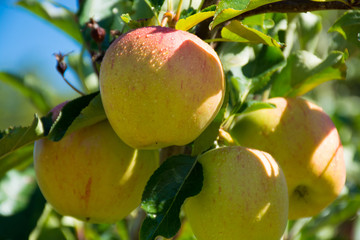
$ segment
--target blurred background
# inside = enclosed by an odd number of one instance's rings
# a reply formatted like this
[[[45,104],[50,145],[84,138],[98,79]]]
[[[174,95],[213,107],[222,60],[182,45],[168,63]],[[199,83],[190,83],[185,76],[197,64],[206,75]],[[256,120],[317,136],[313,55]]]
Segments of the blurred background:
[[[0,44],[0,72],[8,72],[23,77],[27,84],[39,89],[49,101],[52,106],[56,105],[66,99],[73,98],[77,95],[64,81],[56,69],[56,60],[53,54],[60,52],[64,54],[71,52],[77,53],[81,51],[81,46],[75,41],[46,21],[25,9],[16,5],[17,0],[0,0],[0,27],[1,31]],[[17,89],[0,80],[0,129],[4,129],[12,125],[27,125],[31,123],[34,113],[39,111],[26,98],[23,94],[19,93]],[[63,0],[57,0],[56,2],[62,5],[71,11],[75,12],[78,10],[77,1]],[[72,70],[68,69],[65,75],[70,82],[79,87],[79,81]],[[55,13],[61,10],[49,5]],[[45,113],[40,112],[40,115]]]
[[[356,35],[346,40],[338,33],[328,31],[338,18],[343,15],[344,11],[328,11],[312,13],[288,15],[287,48],[284,52],[287,56],[294,50],[307,50],[323,60],[331,50],[347,51],[350,55],[346,63],[348,69],[346,80],[326,82],[304,96],[317,103],[330,115],[338,129],[344,146],[347,169],[347,184],[338,200],[318,216],[289,223],[289,235],[292,239],[319,240],[360,240],[360,232],[360,157],[360,35]],[[81,44],[52,25],[24,8],[15,4],[17,0],[0,0],[0,7],[0,130],[13,126],[29,125],[35,113],[41,116],[54,106],[66,100],[80,96],[68,86],[57,71],[54,53],[72,53],[67,60],[69,66],[75,66],[70,63],[83,51]],[[0,234],[8,228],[12,231],[17,231],[21,221],[21,228],[28,227],[33,239],[77,239],[81,232],[74,233],[81,230],[80,223],[69,218],[63,218],[54,212],[47,206],[35,230],[33,221],[28,223],[28,215],[16,215],[19,211],[36,207],[30,199],[43,203],[43,199],[31,198],[36,185],[33,169],[30,167],[32,162],[32,145],[11,157],[28,159],[25,163],[8,172],[0,172]],[[123,221],[113,226],[105,225],[90,225],[85,228],[90,239],[128,239],[122,235],[126,228]],[[54,17],[63,14],[63,7],[72,12],[78,12],[78,1],[57,0],[47,4],[47,11]],[[230,62],[237,61],[246,54],[243,47],[238,44],[229,44],[231,51],[223,52],[222,58]],[[81,78],[74,69],[69,67],[64,76],[76,87],[82,88]],[[46,100],[47,106],[39,106],[30,101],[34,93]],[[8,81],[3,73],[9,73],[16,77],[27,89],[23,89],[13,81]],[[84,67],[91,68],[90,55],[85,50],[83,54]],[[86,79],[96,89],[97,77],[90,71]],[[186,230],[184,239],[194,239],[190,231]],[[360,33],[360,23],[351,27]],[[9,216],[15,216],[10,222]],[[33,93],[27,93],[30,88]],[[17,220],[17,225],[11,222]],[[237,54],[241,48],[241,55]],[[118,1],[123,3],[128,1]]]

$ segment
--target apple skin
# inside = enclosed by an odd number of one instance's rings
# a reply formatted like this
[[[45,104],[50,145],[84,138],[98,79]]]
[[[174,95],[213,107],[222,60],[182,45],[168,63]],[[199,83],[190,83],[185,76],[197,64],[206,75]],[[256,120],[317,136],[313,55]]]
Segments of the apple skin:
[[[100,70],[100,90],[105,111],[111,125],[120,138],[128,145],[140,149],[158,149],[173,145],[186,145],[197,138],[216,116],[222,104],[225,92],[225,82],[221,63],[216,53],[209,45],[193,34],[184,31],[163,27],[144,27],[129,32],[121,36],[110,45],[103,59]]]
[[[65,137],[58,142],[54,142],[44,138],[35,142],[34,155],[34,165],[38,184],[45,198],[54,208],[58,212],[63,215],[68,215],[87,222],[98,223],[112,223],[125,217],[140,204],[142,193],[147,181],[158,166],[159,162],[159,156],[158,151],[150,150],[136,150],[124,144],[114,132],[106,120],[74,132]]]
[[[273,109],[263,109],[245,114],[237,120],[230,132],[236,143],[242,146],[258,149],[270,153],[280,165],[284,172],[287,181],[289,198],[290,203],[289,208],[289,219],[295,219],[317,215],[322,210],[335,200],[341,191],[345,183],[346,173],[343,152],[343,148],[336,128],[328,115],[318,106],[304,99],[299,97],[295,98],[275,98],[267,100],[277,106]]]
[[[198,161],[202,164],[204,177],[203,188],[199,194],[186,200],[185,205],[185,212],[195,236],[200,240],[235,240],[239,239],[254,240],[279,240],[286,228],[288,217],[288,198],[286,181],[281,169],[273,158],[267,153],[260,151],[237,146],[225,147],[209,151],[199,157]]]

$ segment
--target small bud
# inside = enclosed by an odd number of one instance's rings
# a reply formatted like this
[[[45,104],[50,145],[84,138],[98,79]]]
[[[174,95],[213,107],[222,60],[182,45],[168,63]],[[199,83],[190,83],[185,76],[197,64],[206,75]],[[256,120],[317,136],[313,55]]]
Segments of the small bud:
[[[64,60],[64,57],[67,56],[60,53],[58,54],[54,54],[56,58],[57,62],[56,68],[59,73],[63,76],[64,76],[64,74],[67,68],[67,66]]]
[[[90,18],[89,22],[86,23],[86,27],[90,29],[91,29],[91,33],[90,31],[91,36],[96,43],[100,44],[104,41],[106,34],[106,32],[104,28],[100,27],[98,23],[92,18]]]
[[[99,27],[91,29],[91,33],[90,33],[92,37],[95,41],[96,42],[100,44],[101,43],[104,41],[106,33],[105,29],[101,27]]]

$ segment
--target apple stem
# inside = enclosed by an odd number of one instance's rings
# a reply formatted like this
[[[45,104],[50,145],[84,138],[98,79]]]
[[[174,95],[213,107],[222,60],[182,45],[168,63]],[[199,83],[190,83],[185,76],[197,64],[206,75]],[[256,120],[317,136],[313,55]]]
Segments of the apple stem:
[[[75,87],[68,81],[67,80],[64,76],[63,74],[62,77],[63,79],[71,88],[82,96],[86,95],[85,94],[84,92],[83,94],[83,92],[79,90]]]
[[[181,8],[183,3],[183,0],[180,0],[177,8],[176,14],[173,20],[175,23],[179,20],[181,12]]]
[[[228,132],[221,128],[219,130],[219,138],[220,140],[225,142],[226,144],[227,145],[232,146],[236,145],[235,142],[231,136]]]

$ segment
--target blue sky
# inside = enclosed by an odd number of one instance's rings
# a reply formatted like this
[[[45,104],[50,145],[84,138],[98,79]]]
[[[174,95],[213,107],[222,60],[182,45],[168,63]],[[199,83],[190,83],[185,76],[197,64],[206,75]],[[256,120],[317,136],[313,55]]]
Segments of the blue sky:
[[[71,93],[72,90],[65,84],[55,69],[56,61],[53,53],[60,52],[65,53],[73,51],[80,52],[80,47],[76,42],[69,38],[59,30],[22,8],[15,5],[18,0],[0,0],[0,27],[1,31],[0,44],[0,71],[5,71],[21,75],[28,73],[33,73],[41,79],[47,81],[43,83],[51,92],[62,94]],[[77,11],[77,0],[56,0],[72,11]],[[67,71],[65,75],[72,82],[76,84],[76,80],[71,71]]]

